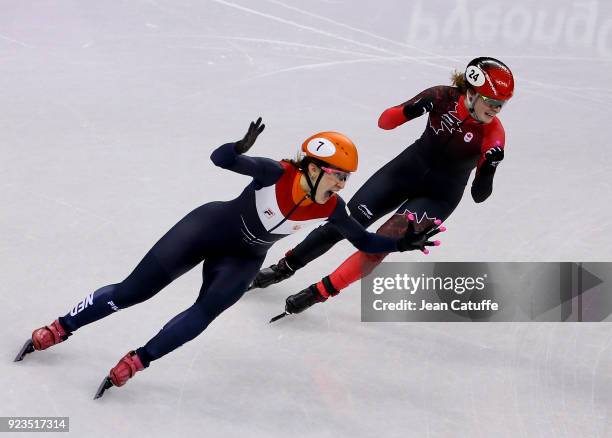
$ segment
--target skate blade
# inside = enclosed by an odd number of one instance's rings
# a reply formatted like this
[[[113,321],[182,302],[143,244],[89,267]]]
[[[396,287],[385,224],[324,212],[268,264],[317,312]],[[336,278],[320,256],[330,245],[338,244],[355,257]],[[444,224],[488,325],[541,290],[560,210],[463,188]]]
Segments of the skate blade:
[[[269,323],[272,323],[281,319],[285,317],[290,314],[287,312],[283,312],[283,313],[276,316],[271,319],[270,319]]]
[[[33,343],[31,339],[28,339],[24,344],[23,346],[17,355],[14,360],[14,362],[22,361],[25,356],[26,355],[33,352],[35,350],[34,347]]]
[[[106,390],[112,387],[113,385],[111,379],[107,375],[101,383],[93,399],[95,400],[103,396]]]

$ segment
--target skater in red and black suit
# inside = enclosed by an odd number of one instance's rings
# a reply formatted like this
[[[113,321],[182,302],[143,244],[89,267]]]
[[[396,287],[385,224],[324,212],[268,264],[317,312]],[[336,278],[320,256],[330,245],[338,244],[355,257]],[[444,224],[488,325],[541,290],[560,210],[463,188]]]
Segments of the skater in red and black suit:
[[[347,213],[344,201],[335,193],[344,187],[349,175],[357,169],[357,149],[349,138],[337,132],[321,132],[310,137],[302,145],[302,159],[279,161],[242,155],[250,149],[264,128],[261,118],[251,124],[245,137],[237,142],[224,144],[212,153],[211,158],[215,165],[254,178],[237,198],[224,202],[211,202],[198,207],[182,219],[157,242],[125,280],[98,289],[75,306],[72,310],[49,325],[35,330],[18,355],[16,361],[35,350],[43,350],[63,341],[79,328],[118,311],[149,299],[174,280],[203,261],[203,282],[198,297],[193,305],[173,318],[147,343],[124,356],[103,381],[96,398],[112,386],[122,386],[138,371],[199,335],[220,314],[240,299],[257,274],[268,250],[274,242],[307,226],[327,221],[335,224],[337,231],[360,250],[375,253],[421,249],[436,244],[428,239],[439,231],[433,226],[423,232],[410,232],[396,239],[368,232]]]
[[[504,157],[505,134],[501,123],[497,116],[504,105],[513,95],[514,81],[510,68],[495,58],[482,57],[471,60],[464,72],[453,74],[453,86],[435,86],[425,90],[404,103],[385,110],[378,120],[379,127],[386,130],[394,129],[406,122],[428,113],[427,127],[419,139],[380,169],[363,185],[348,203],[351,216],[365,227],[394,210],[395,214],[376,231],[382,235],[397,236],[409,230],[434,222],[438,225],[454,211],[462,197],[471,172],[475,167],[476,173],[471,189],[472,199],[479,204],[491,195],[494,175],[497,167]],[[314,304],[337,294],[351,283],[369,274],[384,258],[387,254],[368,254],[360,251],[350,257],[330,275],[287,299],[286,313],[299,313]],[[312,231],[304,241],[288,252],[278,263],[260,271],[252,287],[265,287],[288,278],[297,270],[327,251],[344,237],[331,222]],[[406,217],[415,219],[407,222]]]

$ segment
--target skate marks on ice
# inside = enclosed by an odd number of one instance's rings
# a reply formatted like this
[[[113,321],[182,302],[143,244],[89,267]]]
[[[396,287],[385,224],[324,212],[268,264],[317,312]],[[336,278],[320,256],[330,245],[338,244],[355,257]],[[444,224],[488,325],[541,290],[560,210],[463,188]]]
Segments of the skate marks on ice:
[[[346,42],[387,55],[372,59],[368,58],[318,63],[289,67],[255,76],[256,79],[282,73],[330,67],[344,64],[399,61],[407,61],[448,71],[454,65],[460,65],[475,55],[457,56],[449,56],[390,39],[374,33],[295,7],[287,5],[276,0],[266,0],[270,3],[298,12],[303,15],[317,19],[333,25],[353,31],[384,42],[422,53],[428,56],[412,56],[383,47],[354,39],[316,27],[306,25],[271,14],[266,13],[225,0],[211,0],[217,3],[268,19],[335,39],[339,41]],[[532,95],[561,103],[576,105],[586,109],[591,109],[587,102],[605,103],[605,101],[592,96],[585,95],[584,90],[568,88],[562,84],[547,84],[545,88],[556,90],[557,94],[540,91],[541,82],[532,80],[519,75],[517,79],[522,83],[531,86],[523,91]],[[557,61],[575,62],[576,57],[548,57]],[[507,58],[520,59],[534,59],[533,56],[506,55]],[[442,64],[429,61],[429,59],[444,60],[449,62]],[[557,93],[566,93],[567,97],[561,96]],[[606,92],[612,92],[611,88],[605,88]],[[575,101],[580,98],[584,101]],[[499,53],[497,57],[503,57]]]

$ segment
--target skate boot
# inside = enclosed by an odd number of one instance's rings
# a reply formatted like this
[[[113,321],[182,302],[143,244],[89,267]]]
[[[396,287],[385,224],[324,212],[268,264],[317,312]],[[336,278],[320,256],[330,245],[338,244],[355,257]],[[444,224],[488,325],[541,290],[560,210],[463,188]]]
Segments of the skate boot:
[[[116,366],[111,369],[108,376],[104,378],[99,388],[94,397],[94,399],[100,398],[106,390],[113,386],[119,387],[124,385],[128,380],[134,376],[136,372],[143,370],[144,366],[138,356],[134,351],[130,351],[118,362]]]
[[[295,294],[288,297],[287,298],[284,312],[272,318],[269,322],[272,323],[291,314],[297,314],[302,312],[317,303],[326,301],[329,296],[337,295],[338,291],[334,289],[335,293],[324,292],[327,295],[323,295],[319,289],[317,284],[312,284],[312,285]],[[327,281],[331,285],[327,276]],[[326,281],[325,279],[321,281]]]
[[[273,264],[267,268],[260,270],[249,289],[249,290],[257,288],[265,288],[269,286],[280,282],[289,278],[295,273],[295,269],[292,269],[288,264],[285,258],[281,258],[277,264]]]
[[[15,361],[19,361],[23,360],[24,356],[36,350],[44,350],[50,347],[66,340],[71,334],[66,332],[59,322],[59,320],[55,320],[50,325],[39,328],[33,331],[31,338],[27,340],[15,359]]]

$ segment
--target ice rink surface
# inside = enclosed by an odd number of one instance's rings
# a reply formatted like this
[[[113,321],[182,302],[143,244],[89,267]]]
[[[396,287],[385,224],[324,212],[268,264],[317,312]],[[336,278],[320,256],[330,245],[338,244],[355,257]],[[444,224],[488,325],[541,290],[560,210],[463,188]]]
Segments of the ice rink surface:
[[[272,326],[266,320],[283,309],[284,298],[324,276],[353,250],[345,242],[281,285],[250,294],[216,320],[202,336],[153,364],[123,388],[111,390],[98,402],[91,399],[100,380],[125,352],[145,343],[166,321],[193,302],[199,289],[200,271],[195,268],[151,300],[80,330],[66,343],[15,364],[11,360],[32,329],[50,322],[99,286],[123,280],[150,247],[177,219],[204,202],[235,197],[249,179],[214,167],[208,156],[217,145],[241,138],[250,120],[262,115],[267,126],[252,153],[275,158],[291,157],[306,136],[322,130],[338,130],[351,136],[360,148],[362,163],[342,196],[347,200],[371,174],[419,136],[426,123],[421,118],[390,132],[377,129],[376,120],[384,108],[401,103],[429,86],[449,83],[449,75],[476,55],[500,57],[515,71],[516,95],[500,114],[507,136],[506,158],[497,172],[493,197],[479,205],[467,197],[447,222],[448,232],[426,261],[612,261],[611,149],[609,144],[612,52],[612,4],[607,1],[470,1],[228,0],[36,1],[2,1],[0,20],[0,183],[2,358],[0,364],[1,416],[70,416],[70,434],[79,437],[177,436],[244,437],[612,437],[612,352],[610,323],[361,323],[358,284],[326,304]],[[266,262],[273,262],[306,235],[299,233],[274,246]],[[422,254],[406,253],[388,258],[394,261],[424,261]]]

